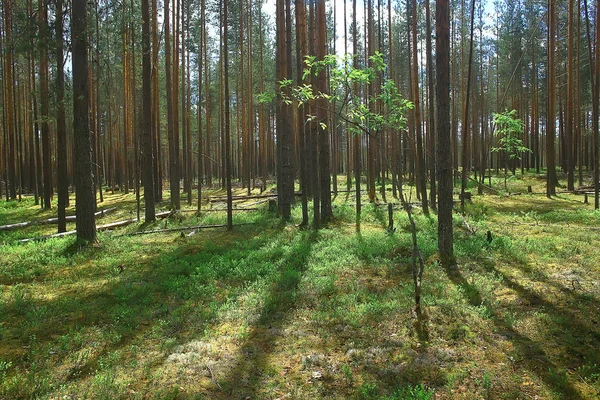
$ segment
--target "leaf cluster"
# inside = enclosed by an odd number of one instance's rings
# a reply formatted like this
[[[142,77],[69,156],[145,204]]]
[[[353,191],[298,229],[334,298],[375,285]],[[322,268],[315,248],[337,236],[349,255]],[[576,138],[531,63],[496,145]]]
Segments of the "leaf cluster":
[[[505,152],[509,159],[521,159],[523,153],[532,151],[524,145],[522,140],[523,130],[522,121],[518,119],[516,110],[510,111],[506,110],[503,112],[493,114],[493,120],[496,127],[494,134],[498,139],[498,147],[493,147],[491,151],[498,152]]]
[[[305,66],[302,77],[302,84],[294,85],[292,79],[284,79],[279,82],[281,100],[288,104],[296,103],[299,107],[310,103],[314,105],[317,100],[324,99],[332,106],[339,105],[338,117],[349,123],[349,129],[355,133],[375,134],[383,128],[391,128],[399,131],[406,128],[406,114],[408,110],[413,108],[413,104],[402,96],[394,80],[390,79],[383,79],[387,66],[380,52],[376,52],[370,59],[369,67],[361,68],[354,68],[352,55],[339,56],[332,54],[326,55],[321,61],[312,55],[306,56],[304,62]],[[317,90],[312,83],[312,78],[323,72],[327,72],[329,79],[329,87],[327,93]],[[368,96],[361,96],[361,87],[378,84],[378,88]],[[307,122],[315,119],[314,115],[307,115]],[[380,107],[373,107],[376,103]]]

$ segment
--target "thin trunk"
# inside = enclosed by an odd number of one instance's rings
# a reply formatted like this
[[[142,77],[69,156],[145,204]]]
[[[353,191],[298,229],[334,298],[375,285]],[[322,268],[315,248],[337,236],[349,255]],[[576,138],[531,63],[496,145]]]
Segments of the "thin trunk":
[[[148,0],[142,0],[141,4],[142,10],[142,82],[143,86],[142,103],[142,110],[143,116],[142,125],[141,144],[143,168],[144,201],[145,213],[145,220],[147,223],[155,221],[156,217],[155,212],[155,200],[154,179],[153,175],[154,169],[153,163],[152,132],[152,89],[151,91],[152,81],[151,49],[150,42],[150,16]]]
[[[56,75],[56,89],[57,113],[56,117],[57,129],[57,152],[58,174],[57,180],[58,186],[58,233],[66,232],[66,207],[68,195],[68,180],[67,159],[68,155],[67,151],[66,134],[65,106],[64,101],[64,75],[63,64],[64,60],[63,49],[63,0],[57,0],[56,5],[56,60],[57,64]]]
[[[430,185],[430,204],[433,209],[437,209],[436,167],[436,160],[435,153],[436,149],[435,142],[435,109],[434,105],[435,101],[435,92],[434,69],[432,51],[431,24],[430,5],[429,0],[425,0],[426,16],[426,50],[428,86],[428,101],[429,105],[428,116],[428,130],[429,144],[428,149],[429,153]]]
[[[302,219],[301,226],[308,226],[308,201],[307,188],[308,184],[307,173],[307,160],[309,156],[306,146],[305,123],[305,110],[303,105],[298,108],[297,129],[299,133],[300,169],[300,183],[302,191]],[[306,38],[306,8],[304,0],[295,0],[296,14],[296,64],[297,83],[299,86],[303,84],[303,80],[304,58],[307,53]]]
[[[232,214],[232,197],[231,174],[230,122],[229,92],[228,61],[228,0],[222,0],[223,18],[222,22],[223,36],[223,59],[224,101],[224,127],[225,165],[227,200],[227,230],[230,231],[233,229]]]
[[[412,27],[413,33],[412,38],[413,44],[412,49],[413,53],[412,76],[413,74],[413,94],[415,126],[415,130],[417,149],[417,155],[416,159],[419,184],[417,185],[420,190],[423,213],[427,215],[429,214],[428,207],[428,202],[426,184],[426,170],[424,160],[424,152],[421,125],[420,104],[418,70],[417,47],[417,0],[413,0],[412,5]]]
[[[72,16],[71,23],[73,59],[72,63],[73,71],[74,126],[75,148],[75,175],[76,197],[76,228],[78,241],[92,243],[97,241],[94,210],[95,200],[93,189],[92,156],[92,146],[89,125],[89,102],[87,42],[87,0],[72,0]]]
[[[449,32],[449,0],[436,0],[436,76],[437,88],[436,92],[437,104],[437,154],[439,171],[438,247],[442,267],[449,267],[455,263],[453,251],[453,233],[452,220],[453,192],[452,188],[453,184],[450,133],[450,104],[449,93],[450,89]]]
[[[319,144],[320,191],[321,203],[321,222],[326,223],[333,219],[331,196],[330,142],[329,136],[330,128],[328,125],[327,117],[328,101],[324,98],[319,100],[319,108],[317,112],[317,118],[319,122],[318,130]],[[324,60],[326,52],[326,19],[325,0],[317,0],[316,11],[316,23],[317,27],[316,54],[318,60]],[[317,78],[318,90],[322,93],[328,93],[326,71],[322,69]]]
[[[470,33],[470,43],[468,63],[468,70],[466,78],[466,87],[463,112],[462,127],[462,168],[461,191],[461,207],[464,207],[466,184],[470,174],[470,153],[469,148],[470,142],[469,121],[470,92],[472,77],[473,49],[474,39],[473,41],[474,24],[475,0],[471,0]]]
[[[555,4],[554,0],[548,0],[548,91],[548,100],[546,141],[547,163],[547,182],[546,195],[549,197],[556,194],[556,187],[557,178],[555,168],[555,106],[555,90],[556,86],[555,77],[555,51],[556,47],[555,42],[556,17]]]
[[[52,177],[51,154],[52,156],[49,119],[49,92],[48,71],[47,16],[48,5],[45,0],[39,0],[39,8],[38,12],[40,35],[39,43],[40,59],[40,83],[41,105],[41,114],[40,116],[42,121],[41,136],[43,151],[42,156],[44,192],[43,191],[44,203],[44,208],[48,210],[51,206],[51,200],[53,192],[52,183]],[[12,195],[12,187],[11,189],[11,197]]]

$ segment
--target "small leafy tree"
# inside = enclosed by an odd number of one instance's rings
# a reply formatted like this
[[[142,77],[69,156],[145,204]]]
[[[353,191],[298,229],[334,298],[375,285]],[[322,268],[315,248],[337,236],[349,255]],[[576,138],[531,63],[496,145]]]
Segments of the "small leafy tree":
[[[360,93],[356,93],[355,87],[369,85],[377,78],[381,79],[387,67],[380,52],[370,56],[371,66],[359,69],[353,67],[353,59],[351,55],[339,56],[331,54],[326,56],[323,60],[317,60],[315,56],[306,56],[303,77],[304,84],[292,87],[293,83],[292,79],[286,79],[279,82],[280,87],[291,87],[290,97],[285,96],[286,91],[282,91],[283,101],[290,103],[295,101],[300,105],[311,103],[314,107],[317,99],[327,99],[329,103],[338,105],[336,112],[338,116],[349,124],[349,129],[355,134],[377,135],[384,127],[400,131],[406,128],[406,114],[408,110],[413,108],[413,104],[401,95],[395,82],[391,79],[384,80],[378,94],[369,97],[361,98]],[[319,92],[310,82],[311,75],[317,75],[324,69],[328,69],[330,78],[329,94]],[[380,101],[385,107],[386,112],[374,112],[369,105]],[[315,119],[315,115],[308,115],[307,120]]]
[[[492,152],[501,152],[506,156],[507,164],[514,176],[516,172],[517,160],[521,160],[523,153],[532,151],[524,145],[522,140],[523,130],[522,121],[518,119],[516,110],[509,111],[505,110],[503,113],[493,113],[493,121],[496,126],[494,134],[498,139],[497,143],[499,147],[493,147]],[[506,167],[505,169],[505,190],[506,188]]]
[[[355,135],[364,134],[378,138],[380,130],[388,128],[398,132],[406,129],[406,115],[409,109],[413,109],[413,104],[401,95],[395,82],[391,79],[382,79],[387,67],[380,52],[376,52],[370,59],[370,66],[360,69],[354,68],[352,56],[348,55],[341,57],[334,55],[328,55],[322,60],[318,60],[313,56],[307,56],[305,60],[306,67],[303,74],[303,84],[292,87],[293,83],[289,78],[279,82],[280,86],[291,90],[282,90],[283,101],[290,103],[296,102],[300,105],[311,103],[315,109],[319,107],[317,100],[327,99],[331,107],[340,104],[340,108],[335,110],[338,116],[348,124],[348,129]],[[411,226],[413,246],[413,278],[415,290],[415,301],[416,311],[420,312],[421,286],[424,267],[424,261],[418,247],[415,223],[412,214],[410,205],[405,200],[401,189],[400,200],[409,218]],[[317,91],[309,82],[312,75],[317,75],[324,69],[328,69],[330,78],[329,94]],[[369,85],[377,79],[382,83],[375,95],[361,97],[357,91],[359,87]],[[307,122],[317,119],[315,115],[306,115]],[[376,102],[384,107],[370,107]],[[389,160],[384,161],[393,172]],[[359,220],[359,207],[357,207],[357,225]],[[290,93],[289,98],[285,93]]]

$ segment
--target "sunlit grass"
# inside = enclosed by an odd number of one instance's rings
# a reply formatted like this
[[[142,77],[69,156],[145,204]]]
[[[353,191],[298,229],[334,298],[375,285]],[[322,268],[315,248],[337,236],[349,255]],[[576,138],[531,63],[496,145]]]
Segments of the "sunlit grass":
[[[445,271],[436,262],[436,213],[427,218],[415,206],[418,242],[426,264],[423,286],[424,315],[418,320],[413,313],[412,252],[408,220],[402,209],[394,210],[396,232],[387,232],[387,209],[364,203],[360,233],[354,226],[353,194],[340,193],[335,200],[335,221],[318,232],[296,227],[301,220],[300,206],[294,207],[291,224],[283,225],[264,203],[253,205],[261,211],[235,213],[233,233],[222,228],[201,230],[190,237],[188,231],[132,236],[136,231],[225,223],[225,212],[182,213],[146,226],[142,221],[120,229],[99,233],[99,246],[77,249],[71,237],[24,244],[13,243],[20,238],[51,233],[56,226],[35,226],[28,232],[0,233],[0,373],[0,398],[174,398],[351,398],[366,399],[555,398],[594,399],[600,394],[597,309],[600,301],[597,214],[580,196],[564,194],[546,200],[538,176],[520,176],[508,181],[510,192],[473,197],[463,217],[455,215],[455,249],[459,262],[458,271]],[[0,219],[7,223],[52,216],[52,211],[39,212],[28,198],[20,204],[0,202]],[[118,206],[118,212],[105,216],[99,224],[136,217],[135,195],[106,194],[104,207]],[[493,178],[494,186],[503,186],[503,176]],[[159,210],[169,209],[167,192]],[[528,184],[534,186],[534,194],[526,194]]]

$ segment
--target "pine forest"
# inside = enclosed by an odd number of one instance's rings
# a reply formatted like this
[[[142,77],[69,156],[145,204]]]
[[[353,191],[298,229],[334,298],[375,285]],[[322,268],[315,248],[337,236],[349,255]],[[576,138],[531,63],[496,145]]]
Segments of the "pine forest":
[[[600,4],[585,0],[2,0],[0,19],[0,399],[587,399],[600,399]]]

